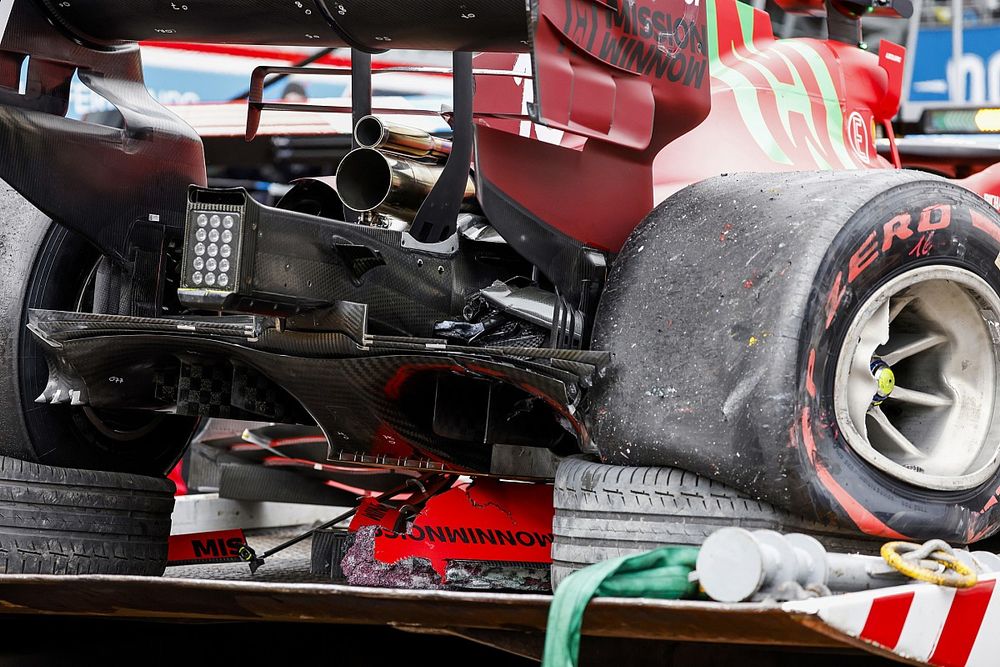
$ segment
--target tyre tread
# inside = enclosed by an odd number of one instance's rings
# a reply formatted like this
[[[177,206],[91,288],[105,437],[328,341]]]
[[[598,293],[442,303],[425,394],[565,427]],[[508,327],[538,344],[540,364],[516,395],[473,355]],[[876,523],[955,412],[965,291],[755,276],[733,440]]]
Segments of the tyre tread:
[[[602,464],[579,457],[571,457],[562,462],[557,471],[554,488],[553,549],[553,581],[555,585],[571,572],[602,560],[640,553],[663,545],[698,545],[713,531],[726,526],[737,526],[752,530],[763,529],[812,534],[833,549],[841,551],[877,551],[877,543],[840,533],[837,529],[779,509],[765,502],[751,498],[719,482],[692,472],[666,467],[632,467]]]
[[[163,573],[166,562],[174,486],[169,480],[122,473],[59,468],[0,456],[0,574],[100,574],[157,576]]]

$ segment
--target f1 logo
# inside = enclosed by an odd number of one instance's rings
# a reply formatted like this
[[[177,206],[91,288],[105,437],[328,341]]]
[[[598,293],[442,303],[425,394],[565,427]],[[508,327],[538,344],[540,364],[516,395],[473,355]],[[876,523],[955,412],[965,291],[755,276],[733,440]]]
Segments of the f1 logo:
[[[870,164],[870,155],[869,153],[871,140],[870,135],[869,126],[858,111],[853,111],[848,118],[848,135],[851,147],[859,160],[866,164]]]

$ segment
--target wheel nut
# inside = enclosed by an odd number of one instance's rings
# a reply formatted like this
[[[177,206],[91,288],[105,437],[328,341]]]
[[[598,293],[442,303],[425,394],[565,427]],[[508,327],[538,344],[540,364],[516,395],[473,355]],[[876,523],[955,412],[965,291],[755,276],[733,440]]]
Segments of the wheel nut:
[[[887,363],[879,359],[871,361],[871,372],[877,383],[877,392],[874,396],[872,401],[873,405],[878,405],[888,398],[895,387],[895,378],[894,373]]]

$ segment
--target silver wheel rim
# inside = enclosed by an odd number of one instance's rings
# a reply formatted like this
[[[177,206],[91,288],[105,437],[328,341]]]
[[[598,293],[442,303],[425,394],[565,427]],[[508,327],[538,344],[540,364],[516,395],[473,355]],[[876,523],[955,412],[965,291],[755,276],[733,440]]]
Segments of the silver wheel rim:
[[[1000,444],[997,403],[1000,330],[1000,297],[984,280],[963,268],[937,265],[914,269],[882,285],[859,309],[848,330],[837,361],[834,389],[834,405],[838,426],[850,447],[874,466],[897,479],[930,490],[958,490],[972,488],[986,481],[1000,467]]]

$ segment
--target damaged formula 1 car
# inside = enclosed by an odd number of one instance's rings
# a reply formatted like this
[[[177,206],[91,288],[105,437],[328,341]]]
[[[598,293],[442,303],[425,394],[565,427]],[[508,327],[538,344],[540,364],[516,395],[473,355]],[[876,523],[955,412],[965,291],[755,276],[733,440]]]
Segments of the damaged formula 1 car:
[[[188,6],[144,0],[0,0],[0,230],[0,486],[15,515],[0,514],[0,565],[5,571],[157,573],[162,570],[171,488],[159,478],[181,454],[199,418],[224,417],[316,425],[327,435],[330,461],[403,470],[555,480],[555,576],[607,557],[666,543],[696,544],[721,523],[809,531],[828,543],[858,545],[867,536],[939,537],[963,544],[991,535],[1000,525],[1000,268],[1000,213],[986,201],[1000,194],[1000,167],[987,168],[958,181],[900,168],[892,131],[903,79],[904,49],[885,41],[871,54],[860,37],[861,15],[908,16],[908,0],[786,0],[788,11],[826,12],[830,38],[775,40],[767,14],[732,0],[503,0],[373,3],[362,0],[213,0]],[[301,180],[275,207],[260,205],[243,190],[208,188],[201,139],[144,90],[137,40],[353,47],[352,70],[307,70],[313,74],[351,77],[351,108],[265,101],[264,83],[290,68],[261,67],[252,78],[246,138],[252,139],[263,115],[279,109],[353,114],[355,146],[332,175]],[[386,122],[371,103],[372,54],[390,48],[452,51],[454,95],[448,140]],[[72,76],[114,105],[122,117],[115,128],[65,118]]]

